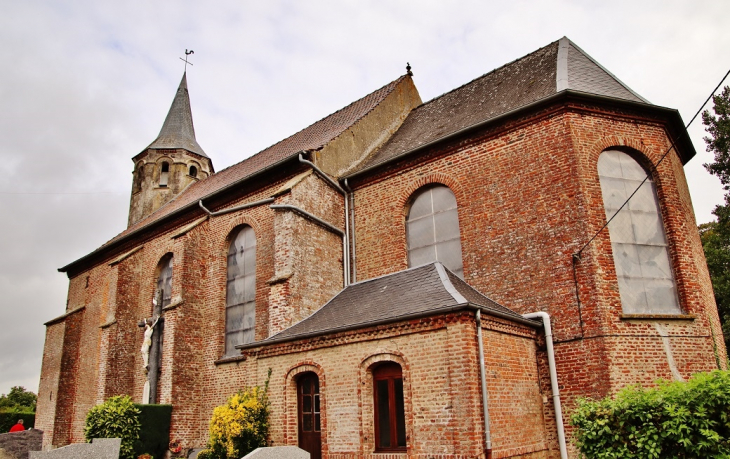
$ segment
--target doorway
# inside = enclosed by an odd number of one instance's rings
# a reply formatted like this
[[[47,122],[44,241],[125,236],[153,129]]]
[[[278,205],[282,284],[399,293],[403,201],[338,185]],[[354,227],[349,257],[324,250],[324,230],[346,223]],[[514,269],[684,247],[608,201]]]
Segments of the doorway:
[[[308,372],[303,374],[299,377],[297,382],[298,404],[298,424],[299,446],[302,449],[310,453],[310,459],[321,459],[321,419],[320,404],[319,381],[318,376],[314,373]]]

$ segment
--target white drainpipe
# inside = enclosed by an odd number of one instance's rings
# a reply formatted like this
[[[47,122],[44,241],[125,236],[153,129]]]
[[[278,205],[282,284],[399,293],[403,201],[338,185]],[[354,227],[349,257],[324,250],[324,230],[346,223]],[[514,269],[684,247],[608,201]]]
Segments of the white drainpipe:
[[[545,312],[540,311],[535,313],[524,314],[523,317],[527,319],[541,319],[544,327],[551,385],[557,429],[560,451],[560,455],[561,459],[568,459],[565,437],[563,419],[556,368],[551,325],[550,320],[550,316]]]

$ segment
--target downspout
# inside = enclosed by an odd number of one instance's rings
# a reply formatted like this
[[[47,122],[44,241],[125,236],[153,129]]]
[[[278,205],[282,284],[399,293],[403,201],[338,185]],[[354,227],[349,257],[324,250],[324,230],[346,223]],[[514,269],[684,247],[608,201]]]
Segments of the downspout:
[[[488,406],[487,388],[486,381],[486,374],[484,356],[481,320],[481,310],[477,310],[476,315],[477,337],[478,342],[479,360],[481,382],[483,411],[485,426],[485,459],[492,459],[492,447],[490,427],[490,422]]]
[[[353,283],[357,282],[356,246],[355,214],[355,207],[354,194],[353,190],[349,186],[348,179],[344,179],[344,187],[349,194],[350,202],[350,213],[351,223],[350,227],[352,231],[351,236],[351,282]]]
[[[545,312],[539,311],[534,313],[524,314],[523,317],[527,319],[541,319],[544,326],[551,385],[554,407],[561,459],[568,459],[566,445],[562,411],[555,362],[552,333],[550,321],[550,316]]]
[[[344,286],[346,287],[350,284],[349,239],[349,221],[348,217],[349,213],[348,194],[340,185],[321,170],[313,163],[303,158],[303,152],[299,152],[299,162],[310,166],[317,174],[319,176],[331,185],[332,187],[343,195],[345,216],[345,231],[343,237],[343,268]]]

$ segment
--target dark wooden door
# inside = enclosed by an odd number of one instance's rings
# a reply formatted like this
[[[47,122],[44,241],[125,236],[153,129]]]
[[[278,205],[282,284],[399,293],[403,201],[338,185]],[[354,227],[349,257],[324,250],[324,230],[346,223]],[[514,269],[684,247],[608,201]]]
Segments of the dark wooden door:
[[[305,373],[298,380],[298,417],[299,447],[310,453],[310,459],[321,459],[321,425],[320,404],[319,383],[318,376],[314,373]]]

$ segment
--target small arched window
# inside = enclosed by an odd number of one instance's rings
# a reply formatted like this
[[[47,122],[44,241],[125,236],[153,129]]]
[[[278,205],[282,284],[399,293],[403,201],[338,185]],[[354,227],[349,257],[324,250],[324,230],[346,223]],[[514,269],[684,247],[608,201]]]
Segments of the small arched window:
[[[247,225],[233,232],[228,252],[227,273],[226,316],[225,349],[226,355],[236,355],[235,345],[253,342],[255,338],[255,307],[256,285],[256,241],[253,229]]]
[[[679,314],[680,312],[663,223],[659,208],[655,185],[651,176],[642,184],[648,173],[629,154],[616,150],[606,150],[599,156],[598,171],[606,216],[609,220],[638,187],[639,189],[608,225],[623,312],[627,314]]]
[[[461,278],[463,278],[463,268],[462,255],[456,198],[451,190],[446,186],[438,185],[417,192],[409,210],[406,224],[408,251],[408,260],[409,268],[433,262],[438,260]]]
[[[198,171],[197,167],[193,165],[192,164],[189,168],[189,175],[192,177],[197,177]]]
[[[162,187],[167,187],[168,182],[169,170],[169,163],[167,162],[162,162],[161,164],[160,175],[159,186]]]
[[[387,362],[377,365],[372,371],[373,379],[375,442],[376,452],[397,451],[406,451],[406,438],[403,379],[401,366],[394,362]]]

